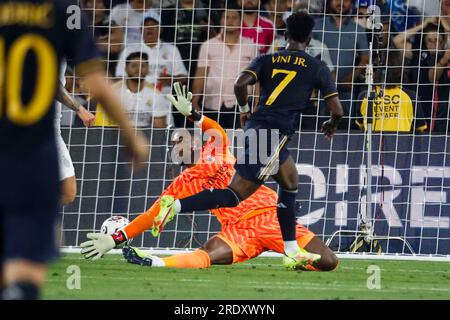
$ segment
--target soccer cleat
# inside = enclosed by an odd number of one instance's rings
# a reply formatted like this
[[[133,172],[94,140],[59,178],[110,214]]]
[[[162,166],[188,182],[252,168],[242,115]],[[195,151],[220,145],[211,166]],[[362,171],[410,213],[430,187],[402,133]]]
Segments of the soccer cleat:
[[[295,270],[297,267],[302,266],[306,266],[307,264],[311,264],[321,259],[321,256],[318,254],[311,253],[301,248],[300,248],[298,252],[297,253],[293,255],[289,255],[289,256],[285,254],[283,258],[283,265],[289,270]]]
[[[144,252],[136,248],[125,246],[122,250],[123,257],[130,263],[139,265],[144,266],[152,266],[153,262],[152,256],[148,255]]]
[[[161,233],[166,223],[171,222],[176,214],[176,212],[173,206],[176,199],[169,195],[161,196],[160,205],[160,210],[158,214],[154,219],[152,229],[152,234],[155,238]]]

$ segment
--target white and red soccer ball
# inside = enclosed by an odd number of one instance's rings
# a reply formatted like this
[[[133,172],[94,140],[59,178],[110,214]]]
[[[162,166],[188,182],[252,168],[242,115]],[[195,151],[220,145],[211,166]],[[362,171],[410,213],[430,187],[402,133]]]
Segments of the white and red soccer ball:
[[[105,220],[102,224],[101,229],[101,233],[109,235],[111,235],[117,231],[124,229],[130,222],[128,219],[122,216],[111,216],[111,217]],[[125,245],[129,245],[131,241],[129,240],[124,243]]]

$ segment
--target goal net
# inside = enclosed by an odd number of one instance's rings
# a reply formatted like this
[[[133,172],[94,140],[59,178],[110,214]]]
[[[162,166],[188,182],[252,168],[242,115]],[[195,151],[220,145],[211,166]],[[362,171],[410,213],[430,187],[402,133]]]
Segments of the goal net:
[[[450,142],[448,138],[450,67],[444,64],[449,29],[446,1],[412,1],[248,0],[236,1],[236,6],[244,9],[239,15],[240,37],[234,39],[232,15],[222,18],[223,8],[232,4],[232,0],[214,1],[132,1],[82,0],[79,5],[87,15],[107,67],[108,74],[117,89],[131,119],[149,139],[152,154],[144,170],[137,172],[132,170],[116,126],[104,116],[101,106],[89,99],[88,92],[80,85],[76,70],[66,72],[67,89],[87,108],[96,114],[96,126],[86,129],[69,109],[63,110],[62,133],[73,160],[77,181],[77,200],[62,209],[62,248],[77,248],[89,232],[99,231],[103,221],[113,215],[122,215],[132,220],[149,208],[162,192],[182,170],[170,157],[170,136],[174,128],[191,125],[163,99],[175,81],[184,81],[194,93],[194,103],[228,129],[228,134],[240,129],[232,84],[239,72],[257,55],[278,51],[285,46],[284,33],[287,17],[295,10],[308,10],[315,18],[316,24],[308,52],[325,62],[333,73],[345,112],[345,120],[330,143],[319,130],[328,113],[321,94],[315,94],[296,123],[297,130],[288,146],[297,166],[300,180],[298,197],[298,222],[306,226],[338,253],[361,253],[421,257],[450,258]],[[215,216],[206,211],[178,214],[157,239],[148,231],[133,240],[133,245],[156,250],[180,250],[197,248],[221,229]],[[367,171],[367,126],[364,106],[368,106],[365,79],[365,65],[369,64],[371,31],[366,28],[368,7],[372,4],[379,6],[376,12],[384,27],[377,47],[380,57],[386,57],[386,51],[397,51],[401,57],[397,65],[391,65],[378,74],[383,79],[373,106],[374,131],[370,139],[372,166]],[[366,198],[368,184],[372,193],[369,213]],[[399,68],[400,79],[395,80],[388,74]],[[399,118],[393,131],[389,125],[391,118]],[[403,31],[413,28],[410,34],[402,37]],[[278,189],[273,180],[267,186]],[[143,65],[140,60],[147,62],[147,70]]]

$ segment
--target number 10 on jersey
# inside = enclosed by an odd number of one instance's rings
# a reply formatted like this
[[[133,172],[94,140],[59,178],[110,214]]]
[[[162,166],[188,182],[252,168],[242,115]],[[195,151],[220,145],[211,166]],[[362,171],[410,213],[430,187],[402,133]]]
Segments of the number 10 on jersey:
[[[47,112],[52,103],[56,89],[57,75],[57,59],[54,49],[48,40],[41,36],[36,34],[25,34],[13,42],[8,52],[6,52],[5,39],[0,36],[0,118],[5,116],[13,123],[20,126],[26,126],[34,124],[40,120]],[[23,79],[24,69],[28,52],[34,52],[37,66],[35,79]],[[22,86],[23,80],[30,81],[35,81],[35,88],[27,105],[24,105],[22,99]],[[2,104],[4,100],[6,103],[6,108]]]

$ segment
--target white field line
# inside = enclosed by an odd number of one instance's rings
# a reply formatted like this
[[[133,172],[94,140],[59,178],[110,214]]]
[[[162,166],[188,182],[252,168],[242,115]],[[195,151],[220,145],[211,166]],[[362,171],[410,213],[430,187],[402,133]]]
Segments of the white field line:
[[[241,284],[252,286],[257,289],[262,288],[272,289],[299,290],[309,290],[313,291],[318,290],[342,290],[358,292],[368,291],[379,292],[403,293],[406,291],[415,291],[422,292],[426,291],[431,292],[450,292],[450,288],[439,288],[421,287],[399,286],[391,287],[389,286],[385,289],[382,288],[378,290],[370,290],[363,286],[359,287],[352,285],[340,284],[336,283],[320,284],[313,282],[298,281],[298,283],[294,282],[273,282],[271,281],[265,282],[248,281]],[[179,279],[176,281],[184,282],[188,282],[208,285],[219,281],[206,279]],[[126,277],[108,277],[109,280],[117,280],[124,281],[137,280],[142,281],[142,278]],[[158,276],[159,278],[151,279],[152,282],[163,282],[165,283],[170,279]],[[92,276],[82,276],[82,279],[97,279],[100,277]],[[47,282],[65,282],[65,280],[48,279]]]
[[[395,271],[403,273],[416,273],[439,274],[450,274],[450,265],[448,270],[432,270],[410,269],[403,269],[395,268]],[[281,268],[281,264],[279,265],[270,265],[262,263],[258,263],[244,264],[240,263],[238,264],[234,264],[233,267],[234,268],[238,267],[240,269],[250,269],[254,266],[259,267],[264,267],[276,269]],[[365,274],[366,272],[364,268],[361,268],[345,266],[340,265],[338,268],[344,270],[360,271]],[[76,257],[70,256],[72,257],[64,257],[64,260],[71,261],[75,261],[86,260],[82,257]],[[381,271],[391,271],[391,269],[387,270],[381,267]],[[94,261],[89,263],[95,263]]]
[[[416,261],[446,262],[450,262],[450,256],[415,255],[406,255],[384,254],[380,255],[364,253],[357,254],[351,253],[336,253],[337,257],[340,259],[379,260],[393,260]],[[180,253],[192,252],[192,250],[184,250],[162,249],[144,248],[140,248],[147,251],[151,254],[156,255],[170,255]],[[80,253],[80,247],[65,247],[60,249],[62,253]],[[265,252],[259,256],[262,257],[281,257],[281,254],[274,252]],[[122,254],[122,251],[119,249],[114,249],[109,252],[109,254]]]

